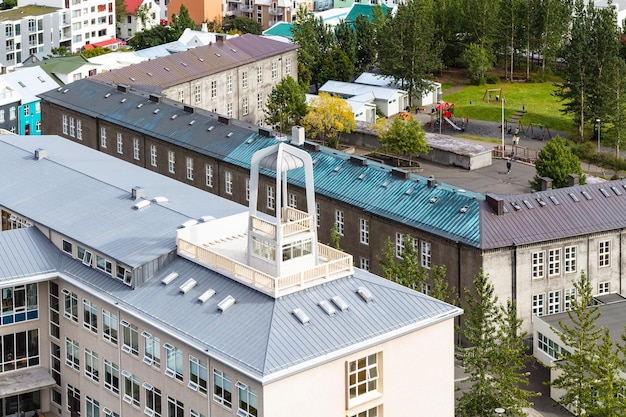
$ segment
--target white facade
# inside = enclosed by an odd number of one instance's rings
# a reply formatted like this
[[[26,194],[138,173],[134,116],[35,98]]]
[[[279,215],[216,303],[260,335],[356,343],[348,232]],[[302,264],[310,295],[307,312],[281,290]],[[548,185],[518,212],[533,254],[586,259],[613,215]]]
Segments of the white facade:
[[[160,6],[151,0],[144,0],[132,11],[129,10],[129,14],[122,16],[121,21],[117,27],[117,37],[123,39],[128,39],[133,37],[138,32],[150,29],[159,24],[160,20],[161,10]]]

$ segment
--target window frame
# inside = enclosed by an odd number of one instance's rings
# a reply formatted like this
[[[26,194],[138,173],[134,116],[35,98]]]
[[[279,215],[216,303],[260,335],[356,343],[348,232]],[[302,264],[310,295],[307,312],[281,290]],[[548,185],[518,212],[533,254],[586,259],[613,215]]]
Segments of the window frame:
[[[539,251],[537,252],[533,252],[531,256],[532,271],[531,273],[533,279],[541,279],[545,278],[545,251]]]
[[[598,241],[598,268],[611,267],[611,240]]]

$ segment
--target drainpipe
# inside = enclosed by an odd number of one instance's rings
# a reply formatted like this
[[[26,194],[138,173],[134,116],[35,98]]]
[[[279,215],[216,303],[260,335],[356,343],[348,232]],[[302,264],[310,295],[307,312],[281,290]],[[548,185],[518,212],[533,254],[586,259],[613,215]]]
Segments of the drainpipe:
[[[623,229],[620,229],[619,238],[619,265],[618,269],[619,277],[619,294],[622,294],[622,245],[622,237]]]
[[[457,247],[457,298],[460,308],[461,302],[461,297],[462,293],[461,286],[461,269],[462,265],[461,258],[461,245],[459,241],[456,241],[455,243]],[[461,325],[461,315],[457,315],[456,320],[458,329]],[[457,330],[457,345],[460,346],[461,344],[461,340],[459,332]]]
[[[517,302],[517,294],[516,290],[517,282],[516,272],[517,260],[517,248],[515,242],[512,243],[511,262],[511,293],[511,297],[512,301]]]

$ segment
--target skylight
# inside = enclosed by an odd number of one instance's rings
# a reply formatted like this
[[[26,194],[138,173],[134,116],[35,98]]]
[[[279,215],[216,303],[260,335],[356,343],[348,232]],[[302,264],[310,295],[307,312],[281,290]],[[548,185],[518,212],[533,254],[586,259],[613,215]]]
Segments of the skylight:
[[[606,197],[610,197],[610,195],[608,191],[606,189],[602,188],[600,190],[602,194]]]
[[[326,300],[321,300],[318,304],[322,309],[323,310],[330,316],[334,315],[336,313],[336,309],[331,305],[331,303]]]
[[[521,210],[521,206],[515,201],[512,201],[511,204],[516,211],[517,211]]]
[[[233,305],[234,305],[236,301],[234,297],[230,295],[227,296],[227,297],[223,299],[219,304],[218,302],[218,308],[221,312],[225,312],[228,309]]]
[[[584,197],[588,200],[591,200],[592,198],[590,194],[586,191],[582,191],[581,193],[582,193]]]
[[[161,282],[165,285],[169,285],[171,282],[177,278],[178,278],[179,274],[177,272],[173,272],[169,274],[164,278],[163,278]]]
[[[530,201],[528,200],[523,200],[524,205],[529,209],[533,209],[533,207]]]
[[[550,197],[549,195],[549,199],[553,202],[553,204],[557,205],[561,204],[560,203],[557,199],[556,197],[551,195]]]
[[[342,311],[348,310],[349,306],[345,300],[339,296],[335,296],[331,298],[331,299],[336,306]]]
[[[299,308],[297,308],[292,311],[292,312],[298,319],[302,324],[306,324],[309,323],[310,319],[306,313],[301,309]]]
[[[573,193],[569,193],[569,195],[574,202],[578,202],[580,201],[578,197],[579,196],[577,196]]]
[[[611,186],[611,188],[615,194],[619,196],[623,194],[622,193],[616,186]]]
[[[540,206],[540,207],[544,207],[548,204],[540,197],[536,198],[536,200]]]
[[[366,302],[371,302],[373,299],[373,297],[371,293],[367,288],[363,287],[358,287],[357,292],[360,297]]]
[[[208,289],[198,297],[198,301],[202,303],[204,303],[210,299],[216,292],[214,289]]]
[[[197,281],[195,279],[191,278],[179,287],[180,292],[184,294],[185,294],[197,285]]]

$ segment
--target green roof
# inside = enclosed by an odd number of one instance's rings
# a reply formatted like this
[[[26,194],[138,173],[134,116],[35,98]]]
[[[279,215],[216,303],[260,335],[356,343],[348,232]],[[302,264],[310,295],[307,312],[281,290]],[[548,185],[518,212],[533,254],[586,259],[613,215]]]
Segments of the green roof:
[[[56,74],[68,74],[81,67],[86,64],[94,65],[81,55],[72,55],[68,56],[54,57],[44,59],[32,64],[27,64],[24,66],[39,66],[56,81],[63,85],[63,83]]]
[[[270,28],[264,31],[262,35],[269,35],[280,36],[285,37],[291,39],[293,36],[292,28],[293,30],[293,24],[285,22],[279,22]]]
[[[34,16],[38,16],[48,14],[53,12],[59,10],[59,8],[44,6],[29,5],[27,6],[14,8],[8,10],[0,11],[0,21],[15,21],[20,20],[26,17]]]
[[[371,22],[373,19],[373,11],[379,5],[373,5],[358,3],[354,3],[346,16],[344,20],[347,22],[355,22],[357,17],[360,15],[366,15]],[[391,11],[390,7],[383,3],[380,5],[382,9],[383,15],[385,18],[387,15],[387,13]]]

